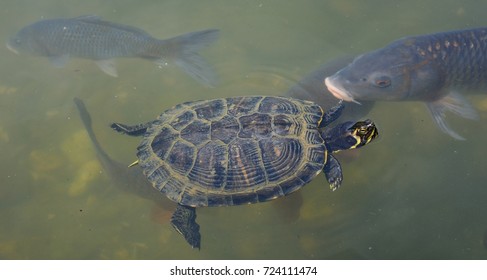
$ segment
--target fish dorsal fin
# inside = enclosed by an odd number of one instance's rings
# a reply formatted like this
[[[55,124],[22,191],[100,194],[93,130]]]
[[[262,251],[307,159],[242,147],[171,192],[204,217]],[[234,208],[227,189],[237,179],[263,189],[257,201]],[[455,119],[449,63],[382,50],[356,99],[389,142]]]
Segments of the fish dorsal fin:
[[[443,132],[458,140],[465,140],[465,139],[450,128],[446,121],[445,111],[448,111],[467,119],[476,120],[479,118],[478,112],[472,106],[469,101],[460,94],[455,92],[450,92],[449,94],[438,100],[431,102],[427,103],[427,106],[435,122],[442,132]]]
[[[77,17],[71,19],[76,20],[88,22],[96,22],[101,21],[101,17],[96,15],[85,15]]]
[[[82,16],[74,18],[72,19],[75,20],[80,21],[86,23],[96,24],[110,27],[126,31],[145,35],[150,36],[147,32],[141,29],[134,27],[107,21],[103,20],[100,16],[92,15],[84,15],[86,16]]]

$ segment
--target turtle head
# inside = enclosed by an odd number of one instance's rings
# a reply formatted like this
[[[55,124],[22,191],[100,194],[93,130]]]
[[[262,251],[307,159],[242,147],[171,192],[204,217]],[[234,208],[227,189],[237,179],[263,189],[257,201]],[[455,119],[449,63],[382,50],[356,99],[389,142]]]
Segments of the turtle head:
[[[378,137],[379,134],[377,128],[374,123],[370,120],[364,120],[366,121],[351,122],[351,121],[342,123],[330,129],[323,132],[322,135],[325,141],[328,150],[332,152],[336,152],[342,150],[352,149],[361,147],[369,143],[373,140]]]

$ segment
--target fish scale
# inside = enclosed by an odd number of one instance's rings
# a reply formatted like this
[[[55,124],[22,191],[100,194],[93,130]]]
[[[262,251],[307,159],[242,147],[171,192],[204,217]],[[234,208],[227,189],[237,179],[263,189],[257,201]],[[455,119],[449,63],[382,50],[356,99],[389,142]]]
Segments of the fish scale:
[[[470,31],[450,32],[440,33],[430,38],[434,39],[430,41],[428,36],[424,36],[424,43],[428,44],[428,50],[430,46],[433,50],[432,54],[437,54],[436,60],[445,72],[445,86],[462,87],[466,87],[470,88],[480,86],[485,84],[487,80],[487,56],[484,54],[487,53],[487,29],[479,29]],[[437,43],[440,46],[439,51],[436,47]]]

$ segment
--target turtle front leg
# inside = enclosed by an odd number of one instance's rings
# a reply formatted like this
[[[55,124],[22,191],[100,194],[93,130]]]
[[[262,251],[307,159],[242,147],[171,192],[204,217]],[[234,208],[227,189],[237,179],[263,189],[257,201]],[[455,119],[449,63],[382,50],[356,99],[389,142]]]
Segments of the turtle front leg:
[[[345,107],[342,100],[340,100],[337,105],[336,105],[325,112],[320,123],[320,128],[322,128],[326,127],[331,123],[338,119],[341,115]]]
[[[193,207],[186,206],[179,204],[176,209],[172,216],[171,221],[172,226],[179,232],[192,247],[200,249],[201,236],[199,232],[199,226],[196,222],[196,209]]]
[[[140,136],[144,134],[149,126],[150,126],[152,122],[148,122],[148,123],[134,125],[132,126],[119,123],[113,123],[109,126],[113,129],[118,132],[132,136]]]
[[[327,162],[324,167],[323,170],[328,182],[329,182],[331,190],[334,191],[340,187],[343,179],[343,176],[341,166],[338,160],[333,156],[329,153],[328,155]]]

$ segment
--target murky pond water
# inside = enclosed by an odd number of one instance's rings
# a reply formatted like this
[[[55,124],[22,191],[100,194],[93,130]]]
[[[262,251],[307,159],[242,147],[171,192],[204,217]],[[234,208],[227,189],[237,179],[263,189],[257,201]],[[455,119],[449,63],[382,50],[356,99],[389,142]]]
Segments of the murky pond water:
[[[198,209],[198,221],[201,226],[202,250],[192,250],[168,222],[170,214],[153,202],[122,190],[118,179],[102,168],[73,103],[74,96],[84,100],[93,120],[93,128],[101,145],[114,160],[127,165],[135,160],[135,149],[140,139],[119,135],[108,127],[111,122],[140,123],[150,120],[166,109],[185,101],[244,95],[282,95],[301,78],[331,60],[381,47],[393,40],[405,36],[487,25],[485,14],[486,4],[475,1],[241,1],[19,1],[4,0],[0,12],[0,35],[5,41],[22,27],[43,18],[65,18],[96,14],[107,20],[138,27],[161,39],[208,28],[221,29],[220,40],[200,53],[218,72],[219,82],[216,87],[204,87],[175,66],[161,67],[140,59],[117,59],[118,79],[105,75],[89,60],[73,59],[62,69],[52,67],[45,58],[16,54],[0,47],[0,156],[0,259],[360,259],[486,259],[485,236],[487,225],[486,149],[487,94],[466,95],[480,114],[480,121],[471,121],[449,116],[450,124],[468,141],[456,141],[437,130],[423,103],[377,103],[367,116],[378,124],[381,135],[379,140],[359,151],[340,156],[345,178],[342,188],[334,192],[329,191],[324,177],[320,175],[310,184],[284,200],[247,206]]]

